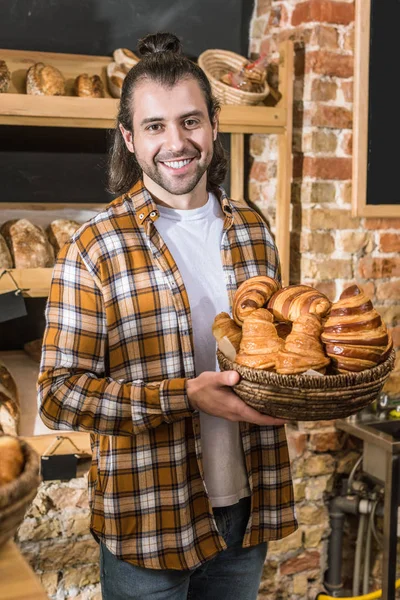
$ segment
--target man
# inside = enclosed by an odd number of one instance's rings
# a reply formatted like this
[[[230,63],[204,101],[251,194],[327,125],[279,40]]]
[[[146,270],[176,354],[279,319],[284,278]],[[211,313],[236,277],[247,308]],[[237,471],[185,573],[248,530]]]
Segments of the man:
[[[282,538],[296,530],[288,455],[283,421],[262,415],[245,404],[231,389],[239,380],[237,372],[216,372],[215,343],[210,328],[217,313],[230,310],[233,295],[241,281],[259,274],[279,278],[279,262],[271,234],[261,218],[245,205],[229,200],[220,185],[226,173],[226,161],[218,136],[218,107],[204,72],[181,54],[179,40],[169,33],[144,37],[138,48],[143,59],[126,75],[110,162],[110,189],[122,195],[77,232],[60,253],[54,272],[47,310],[47,324],[38,386],[41,416],[47,427],[91,431],[93,458],[89,479],[92,534],[100,541],[102,594],[105,600],[157,599],[186,600],[224,599],[255,600],[269,540]]]

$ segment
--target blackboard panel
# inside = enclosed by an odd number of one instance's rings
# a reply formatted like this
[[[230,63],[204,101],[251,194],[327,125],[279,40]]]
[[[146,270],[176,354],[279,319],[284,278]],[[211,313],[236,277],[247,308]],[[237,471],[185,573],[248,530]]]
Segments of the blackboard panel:
[[[1,0],[0,5],[0,47],[12,49],[103,55],[110,55],[115,48],[124,47],[135,49],[137,41],[146,34],[161,31],[172,31],[182,40],[185,55],[195,57],[205,50],[212,47],[231,50],[247,56],[249,24],[254,4],[253,0],[71,0]]]
[[[399,53],[398,36],[398,27],[400,20],[400,2],[396,0],[385,2],[378,0],[371,0],[369,83],[368,140],[367,186],[366,205],[400,204],[400,194],[398,182],[399,160],[398,142],[400,138],[400,118],[397,74]],[[392,70],[388,65],[393,59]]]

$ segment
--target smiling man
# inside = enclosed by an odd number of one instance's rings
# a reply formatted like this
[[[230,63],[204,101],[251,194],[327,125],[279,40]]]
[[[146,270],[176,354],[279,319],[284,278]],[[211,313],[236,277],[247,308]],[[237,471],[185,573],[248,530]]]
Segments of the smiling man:
[[[260,217],[244,204],[229,199],[221,186],[226,174],[226,159],[218,135],[218,106],[203,70],[181,54],[179,40],[172,34],[147,35],[138,45],[142,59],[128,74],[124,82],[109,169],[109,188],[120,196],[74,234],[61,251],[54,272],[46,314],[46,327],[38,389],[41,418],[48,427],[91,432],[93,459],[89,477],[91,531],[100,544],[102,599],[107,600],[225,600],[256,600],[268,542],[285,537],[296,529],[287,445],[283,421],[262,415],[245,404],[231,389],[240,379],[235,371],[219,373],[211,327],[218,312],[230,312],[234,292],[245,279],[261,274],[279,279],[279,260],[270,231]]]

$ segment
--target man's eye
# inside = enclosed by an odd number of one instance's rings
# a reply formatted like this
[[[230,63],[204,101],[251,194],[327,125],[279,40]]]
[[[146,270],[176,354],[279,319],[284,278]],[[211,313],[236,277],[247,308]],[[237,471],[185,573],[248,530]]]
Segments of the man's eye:
[[[189,119],[185,120],[185,125],[190,128],[195,127],[198,123],[199,122],[195,119]]]
[[[148,125],[150,126],[146,129],[149,131],[156,132],[156,131],[160,131],[162,126],[160,125],[162,124],[151,124],[153,125]]]

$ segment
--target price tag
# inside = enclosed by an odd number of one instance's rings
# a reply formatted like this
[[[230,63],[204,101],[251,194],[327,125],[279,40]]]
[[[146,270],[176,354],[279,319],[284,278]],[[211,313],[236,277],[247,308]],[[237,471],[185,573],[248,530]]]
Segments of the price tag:
[[[26,308],[25,301],[21,293],[17,290],[18,291],[7,292],[0,295],[0,322],[5,322],[14,319],[26,316],[27,312]]]

